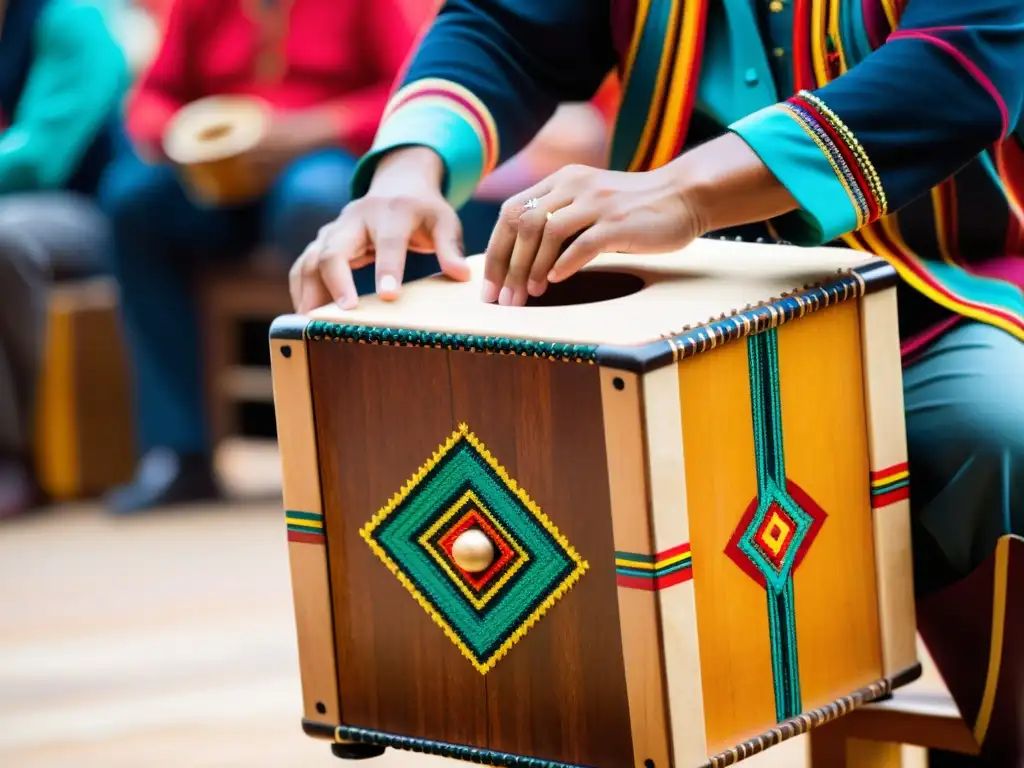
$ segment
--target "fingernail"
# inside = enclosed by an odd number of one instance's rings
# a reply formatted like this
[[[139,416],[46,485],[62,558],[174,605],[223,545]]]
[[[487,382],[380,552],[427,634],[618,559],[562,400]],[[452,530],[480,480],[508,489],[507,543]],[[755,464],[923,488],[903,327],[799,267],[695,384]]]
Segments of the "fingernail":
[[[541,296],[545,289],[545,283],[541,281],[531,279],[528,281],[527,290],[530,296],[537,297]]]
[[[553,283],[558,281],[560,276],[555,270],[551,270],[547,276],[547,280]]]
[[[499,305],[506,306],[510,305],[514,297],[513,291],[507,286],[501,289],[498,301]]]
[[[380,278],[378,288],[379,292],[384,292],[391,293],[396,291],[398,287],[398,283],[395,277],[391,275],[385,275]]]
[[[482,301],[489,303],[493,303],[498,298],[499,292],[498,286],[494,282],[485,279],[483,282],[481,294]]]

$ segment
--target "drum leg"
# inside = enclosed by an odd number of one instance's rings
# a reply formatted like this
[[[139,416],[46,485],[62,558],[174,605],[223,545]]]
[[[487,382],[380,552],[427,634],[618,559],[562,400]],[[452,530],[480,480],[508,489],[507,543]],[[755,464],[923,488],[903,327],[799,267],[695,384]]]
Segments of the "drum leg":
[[[810,734],[810,756],[809,767],[814,768],[904,768],[901,745],[851,738],[843,718],[836,721],[812,730]]]
[[[364,744],[349,744],[335,743],[331,745],[332,754],[336,757],[346,760],[358,760],[369,759],[381,756],[385,752],[385,747],[376,745]]]

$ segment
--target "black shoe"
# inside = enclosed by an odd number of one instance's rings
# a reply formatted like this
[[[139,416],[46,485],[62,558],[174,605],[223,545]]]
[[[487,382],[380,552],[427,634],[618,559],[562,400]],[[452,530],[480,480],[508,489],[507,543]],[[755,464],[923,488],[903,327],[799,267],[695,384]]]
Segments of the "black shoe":
[[[168,448],[155,448],[146,453],[138,463],[135,476],[131,483],[113,490],[108,496],[107,501],[110,511],[116,515],[131,515],[166,506],[211,501],[222,498],[214,476],[211,458],[205,454],[180,454]]]
[[[40,500],[38,490],[31,474],[24,461],[16,459],[9,459],[0,457],[0,520],[18,517],[26,513]]]

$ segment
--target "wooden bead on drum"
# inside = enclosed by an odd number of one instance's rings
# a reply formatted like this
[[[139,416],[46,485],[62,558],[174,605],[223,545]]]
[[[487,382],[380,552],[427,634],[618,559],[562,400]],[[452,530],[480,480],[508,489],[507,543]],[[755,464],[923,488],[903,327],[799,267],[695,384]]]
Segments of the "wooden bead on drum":
[[[457,537],[452,546],[452,556],[459,568],[471,574],[480,573],[484,571],[493,563],[495,554],[494,547],[489,538],[479,529],[473,528],[467,530]]]

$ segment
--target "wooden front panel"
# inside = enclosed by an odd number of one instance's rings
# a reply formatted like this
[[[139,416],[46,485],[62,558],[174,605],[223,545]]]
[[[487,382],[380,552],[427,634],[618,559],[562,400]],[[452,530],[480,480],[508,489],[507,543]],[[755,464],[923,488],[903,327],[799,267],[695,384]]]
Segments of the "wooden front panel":
[[[297,635],[304,718],[333,726],[341,723],[326,539],[324,535],[322,499],[310,387],[307,348],[305,341],[290,339],[272,339],[271,344],[271,365],[277,423],[277,434],[282,463],[282,497],[287,537]]]
[[[708,753],[714,755],[766,730],[775,720],[771,652],[764,590],[722,553],[751,499],[757,495],[756,477],[752,467],[754,448],[745,343],[737,342],[686,361],[679,366],[688,507]]]
[[[491,749],[601,768],[620,768],[633,762],[616,594],[615,565],[598,366],[450,352],[454,421],[467,423],[518,483],[525,489],[590,566],[581,579],[486,676],[491,732]]]
[[[665,768],[671,765],[672,742],[668,717],[663,640],[659,617],[659,576],[654,532],[648,508],[650,501],[645,433],[643,380],[637,375],[616,370],[601,369],[601,381],[606,445],[615,447],[607,451],[609,483],[618,586],[617,595],[633,742],[634,768],[645,768],[648,761]],[[678,619],[693,626],[693,610]]]
[[[884,672],[888,676],[895,675],[917,664],[917,646],[910,506],[910,485],[898,318],[896,287],[867,296],[861,302],[862,355],[864,374],[871,476],[871,498],[873,510],[880,631]]]
[[[858,308],[852,301],[679,364],[689,512],[709,753],[713,754],[770,729],[779,721],[824,705],[882,677],[868,480]]]
[[[322,341],[309,343],[311,378],[320,462],[334,610],[340,696],[344,724],[402,735],[481,747],[488,745],[485,681],[369,548],[358,532],[453,431],[449,368],[446,353],[430,349],[354,345]]]
[[[781,328],[779,335],[782,410],[788,475],[829,515],[796,573],[797,637],[800,650],[800,682],[804,709],[814,709],[884,677],[881,656],[873,531],[868,480],[868,460],[858,303],[848,302]]]
[[[311,345],[312,381],[321,458],[337,632],[342,705],[347,725],[602,768],[616,768],[633,762],[616,593],[610,507],[598,367],[578,364],[427,349],[315,342]],[[371,550],[358,532],[463,423],[519,488],[523,489],[588,565],[581,577],[482,674]]]

